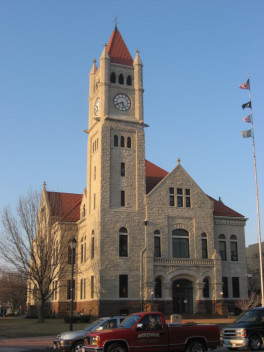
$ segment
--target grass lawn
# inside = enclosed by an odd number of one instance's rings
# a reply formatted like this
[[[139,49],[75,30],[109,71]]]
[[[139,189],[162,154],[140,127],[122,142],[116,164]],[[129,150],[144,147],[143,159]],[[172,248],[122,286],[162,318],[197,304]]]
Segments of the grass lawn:
[[[45,323],[38,323],[36,319],[26,319],[10,317],[4,318],[0,317],[0,338],[14,338],[23,337],[46,336],[54,336],[61,332],[69,331],[69,323],[66,324],[63,319],[45,319]],[[76,324],[73,324],[73,330],[79,330],[84,328],[90,323],[80,323]]]

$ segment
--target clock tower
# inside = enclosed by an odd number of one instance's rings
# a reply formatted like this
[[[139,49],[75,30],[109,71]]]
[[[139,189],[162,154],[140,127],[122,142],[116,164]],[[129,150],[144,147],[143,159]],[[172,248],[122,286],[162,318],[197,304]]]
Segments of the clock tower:
[[[133,296],[140,302],[139,281],[139,260],[132,254],[140,251],[144,246],[144,229],[146,188],[145,161],[145,142],[143,108],[143,98],[142,63],[138,50],[133,60],[117,27],[115,27],[108,44],[104,46],[100,59],[100,66],[97,67],[95,59],[90,74],[89,105],[89,128],[87,174],[87,188],[85,206],[87,210],[86,223],[86,233],[93,237],[94,254],[93,261],[97,261],[96,272],[91,273],[100,288],[95,295],[99,305],[113,297],[118,300],[120,296],[120,287],[118,283],[121,275],[125,281],[121,285],[129,286],[130,294],[122,298],[128,299]],[[117,283],[114,287],[109,285],[110,278]],[[124,233],[121,241],[119,233]],[[133,267],[133,275],[128,275]]]

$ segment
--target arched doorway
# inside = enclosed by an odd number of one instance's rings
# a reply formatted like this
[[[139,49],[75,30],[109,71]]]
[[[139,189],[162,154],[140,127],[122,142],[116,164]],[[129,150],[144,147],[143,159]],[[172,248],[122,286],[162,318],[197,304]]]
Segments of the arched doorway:
[[[193,313],[193,285],[191,281],[184,279],[180,279],[173,282],[172,286],[173,308],[173,313],[181,314],[188,313]]]

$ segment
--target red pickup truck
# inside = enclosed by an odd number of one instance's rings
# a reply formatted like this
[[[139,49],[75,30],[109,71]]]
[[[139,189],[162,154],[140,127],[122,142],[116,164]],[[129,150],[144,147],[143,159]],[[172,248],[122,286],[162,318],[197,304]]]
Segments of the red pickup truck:
[[[81,352],[145,352],[149,351],[154,352],[182,351],[191,352],[205,352],[208,348],[213,349],[220,345],[220,332],[217,325],[208,325],[186,324],[185,325],[172,323],[167,324],[162,313],[158,312],[142,312],[129,315],[122,323],[119,328],[90,333],[85,335],[84,340],[84,345]]]

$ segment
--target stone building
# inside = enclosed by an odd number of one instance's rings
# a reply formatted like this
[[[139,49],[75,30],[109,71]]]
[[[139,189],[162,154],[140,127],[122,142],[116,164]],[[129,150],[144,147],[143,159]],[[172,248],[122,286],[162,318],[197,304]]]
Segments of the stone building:
[[[248,276],[248,288],[250,293],[255,292],[259,294],[261,294],[261,281],[260,262],[259,243],[249,245],[246,249],[247,266]],[[262,265],[264,265],[264,242],[261,243],[262,257]]]
[[[83,194],[50,192],[43,188],[41,207],[46,206],[53,224],[61,234],[61,241],[69,241],[73,236],[78,242],[74,279],[75,293],[75,310],[88,314],[101,315],[128,313],[145,309],[152,305],[166,314],[177,313],[185,314],[194,313],[204,314],[208,313],[225,314],[237,299],[247,296],[247,283],[244,279],[246,271],[245,238],[244,230],[246,222],[245,217],[204,193],[182,166],[179,159],[177,164],[171,172],[167,172],[149,161],[145,160],[145,137],[144,130],[148,125],[144,122],[143,105],[143,66],[138,50],[133,60],[119,31],[115,28],[108,44],[104,46],[98,67],[94,59],[90,75],[88,144],[87,161],[87,184]],[[51,300],[52,310],[61,313],[69,309],[70,295],[69,287],[70,269],[63,282],[56,283],[57,291]],[[51,206],[50,199],[56,199],[56,207]],[[35,303],[28,299],[28,303]]]

